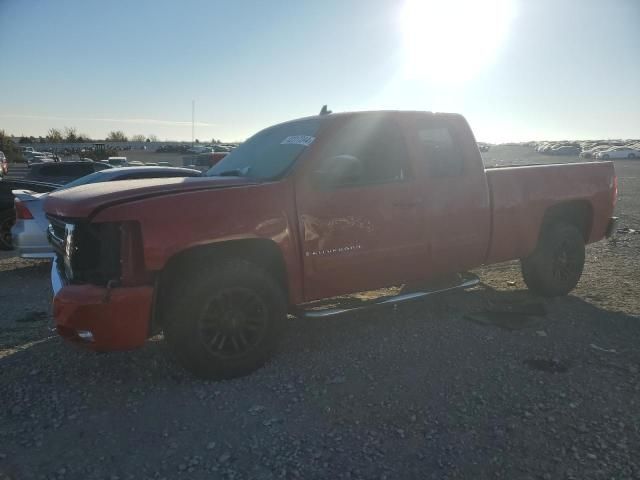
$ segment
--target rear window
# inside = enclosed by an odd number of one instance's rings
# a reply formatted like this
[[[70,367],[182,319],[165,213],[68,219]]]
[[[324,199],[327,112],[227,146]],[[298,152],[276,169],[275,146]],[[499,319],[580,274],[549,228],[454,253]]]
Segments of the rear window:
[[[455,176],[463,173],[464,165],[464,158],[459,145],[456,141],[456,135],[449,126],[443,125],[428,125],[418,127],[417,134],[417,140],[421,148],[422,157],[427,165],[429,175],[434,176]]]

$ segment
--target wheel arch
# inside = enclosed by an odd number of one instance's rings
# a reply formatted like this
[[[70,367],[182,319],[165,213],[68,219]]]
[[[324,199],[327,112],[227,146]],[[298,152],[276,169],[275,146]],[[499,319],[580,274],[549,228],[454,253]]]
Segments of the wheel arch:
[[[594,214],[593,207],[589,201],[585,200],[573,200],[556,204],[550,207],[545,211],[539,235],[539,239],[543,232],[558,222],[567,223],[576,227],[583,237],[586,244],[590,236],[593,224],[593,218]]]
[[[226,240],[202,245],[194,246],[178,252],[168,259],[164,267],[156,276],[150,334],[156,333],[162,328],[163,320],[162,312],[166,310],[165,304],[171,296],[171,292],[181,284],[188,279],[190,272],[204,267],[215,265],[215,262],[225,258],[235,258],[244,259],[260,267],[273,276],[280,285],[286,298],[289,299],[289,290],[287,270],[285,261],[282,251],[274,240],[263,238],[247,238],[241,239]]]

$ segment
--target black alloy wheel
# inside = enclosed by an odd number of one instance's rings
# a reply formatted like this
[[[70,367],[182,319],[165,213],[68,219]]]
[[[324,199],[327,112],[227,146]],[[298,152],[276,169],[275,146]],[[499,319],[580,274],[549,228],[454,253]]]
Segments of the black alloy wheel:
[[[215,293],[205,308],[199,321],[199,329],[200,339],[204,347],[214,356],[224,359],[240,358],[261,343],[266,333],[269,321],[268,308],[263,299],[252,290],[240,287],[222,289]]]

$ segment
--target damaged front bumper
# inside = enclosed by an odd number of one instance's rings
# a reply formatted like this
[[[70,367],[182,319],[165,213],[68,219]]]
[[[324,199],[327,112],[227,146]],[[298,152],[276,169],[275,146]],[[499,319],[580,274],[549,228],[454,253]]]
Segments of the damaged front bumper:
[[[87,284],[77,285],[66,284],[59,272],[56,258],[53,263],[51,275],[52,287],[54,292],[53,313],[57,333],[67,340],[96,351],[130,350],[142,346],[148,337],[153,295],[153,286],[121,287],[110,288]]]

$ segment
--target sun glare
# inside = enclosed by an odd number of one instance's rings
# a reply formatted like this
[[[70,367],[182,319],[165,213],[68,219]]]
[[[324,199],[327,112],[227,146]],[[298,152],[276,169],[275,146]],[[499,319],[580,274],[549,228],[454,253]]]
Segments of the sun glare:
[[[513,13],[512,0],[407,0],[401,13],[400,19],[403,38],[403,52],[405,56],[405,73],[410,78],[426,78],[434,81],[451,82],[465,82],[493,60],[498,49],[506,36]]]

